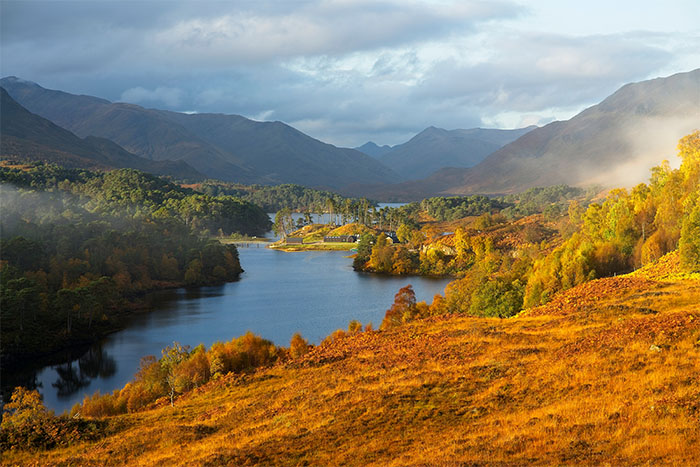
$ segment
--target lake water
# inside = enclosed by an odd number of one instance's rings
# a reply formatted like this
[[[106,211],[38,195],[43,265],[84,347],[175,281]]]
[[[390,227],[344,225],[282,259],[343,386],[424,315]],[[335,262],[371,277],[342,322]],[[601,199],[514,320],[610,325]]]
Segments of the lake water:
[[[47,407],[59,413],[69,409],[86,395],[99,390],[104,393],[120,388],[134,376],[142,356],[151,355],[160,356],[161,349],[176,341],[193,347],[201,343],[208,347],[216,341],[227,341],[249,330],[282,346],[288,346],[292,334],[299,332],[312,343],[317,344],[325,337],[338,328],[346,329],[349,322],[354,319],[378,327],[399,288],[412,283],[418,299],[430,302],[436,293],[443,293],[447,280],[416,277],[385,277],[353,272],[347,252],[282,252],[252,245],[248,248],[239,248],[241,264],[245,270],[239,281],[220,286],[164,291],[152,295],[153,310],[139,314],[130,321],[127,328],[108,337],[81,357],[65,364],[42,368],[24,377],[35,381]]]

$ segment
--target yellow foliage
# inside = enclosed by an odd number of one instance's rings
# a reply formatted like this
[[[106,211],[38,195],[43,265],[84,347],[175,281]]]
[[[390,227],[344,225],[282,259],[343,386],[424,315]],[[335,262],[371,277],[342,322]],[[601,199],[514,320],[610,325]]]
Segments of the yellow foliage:
[[[4,451],[3,464],[80,465],[503,465],[697,465],[700,461],[700,426],[698,420],[700,385],[697,369],[700,351],[700,281],[662,282],[634,277],[616,277],[596,281],[567,291],[550,304],[509,319],[440,316],[391,329],[345,335],[313,349],[289,365],[271,367],[245,377],[227,375],[181,397],[175,409],[166,405],[114,419],[110,435],[103,439],[45,451]]]

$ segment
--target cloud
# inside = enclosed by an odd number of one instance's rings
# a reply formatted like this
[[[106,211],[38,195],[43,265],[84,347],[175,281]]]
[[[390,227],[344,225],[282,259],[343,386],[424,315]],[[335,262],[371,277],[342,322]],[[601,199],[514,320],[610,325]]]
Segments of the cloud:
[[[18,75],[47,87],[173,110],[190,109],[200,112],[218,112],[285,121],[318,138],[338,145],[355,146],[371,139],[381,144],[397,144],[431,124],[449,129],[491,125],[509,126],[569,117],[586,106],[598,102],[625,83],[679,71],[699,57],[700,39],[696,31],[634,31],[590,34],[546,33],[528,26],[537,9],[523,7],[519,1],[404,0],[332,0],[211,2],[207,1],[45,1],[6,1],[0,2],[0,57],[4,74]],[[624,18],[620,18],[618,31],[624,31]],[[594,2],[601,11],[611,8]],[[557,9],[567,9],[560,1]]]
[[[437,62],[416,91],[416,97],[423,99],[462,99],[493,112],[515,111],[532,112],[551,107],[564,107],[594,102],[606,96],[601,94],[602,89],[610,93],[623,84],[646,77],[650,70],[661,68],[672,59],[672,55],[666,50],[650,45],[634,34],[603,35],[576,37],[546,34],[511,32],[493,39],[487,39],[483,46],[495,52],[495,58],[475,64],[465,64],[452,59]]]
[[[450,2],[446,3],[374,1],[321,1],[317,2],[302,2],[297,9],[280,11],[267,8],[235,9],[221,16],[208,17],[198,16],[182,20],[154,34],[155,45],[166,54],[174,53],[187,55],[201,63],[206,62],[217,66],[223,59],[248,63],[262,62],[306,56],[340,55],[388,47],[405,46],[427,40],[436,40],[458,32],[463,34],[482,22],[499,18],[509,18],[518,14],[520,8],[509,2]]]

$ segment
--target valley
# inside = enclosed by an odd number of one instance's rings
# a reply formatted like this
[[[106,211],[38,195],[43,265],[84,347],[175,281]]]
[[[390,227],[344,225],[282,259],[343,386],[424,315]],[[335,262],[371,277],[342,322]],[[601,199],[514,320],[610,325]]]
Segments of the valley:
[[[230,41],[209,69],[190,64],[191,75],[168,82],[157,73],[141,84],[125,71],[117,88],[93,79],[93,96],[79,92],[81,72],[36,73],[48,86],[14,75],[0,79],[0,350],[2,377],[0,465],[698,465],[700,439],[700,69],[685,71],[659,64],[671,53],[656,51],[656,70],[676,70],[663,77],[639,71],[606,76],[604,71],[636,57],[628,44],[602,64],[594,61],[602,47],[578,56],[572,39],[527,67],[560,70],[548,78],[462,62],[459,68],[448,54],[424,68],[440,47],[367,58],[360,43],[381,38],[353,33],[313,54],[290,55],[259,71],[265,56],[237,56],[246,66],[215,81],[198,80],[237,53]],[[281,50],[300,46],[285,35],[319,31],[336,16],[311,24],[286,15],[302,7],[288,5],[273,14],[250,3],[248,20],[231,29],[237,15],[222,16],[215,24],[182,21],[144,42],[184,55],[196,48],[202,59],[232,37],[252,50],[249,32],[277,15],[287,21],[255,42]],[[503,6],[469,5],[460,13],[487,17]],[[354,2],[328,2],[320,10],[351,15]],[[22,7],[3,3],[3,30],[18,32],[4,10]],[[128,36],[141,22],[123,22],[120,36]],[[603,44],[616,43],[618,35],[595,35]],[[586,62],[566,75],[563,63]],[[107,5],[90,5],[75,21]],[[318,38],[300,43],[313,48],[327,42]],[[344,46],[357,49],[349,56],[332,52]],[[329,98],[341,81],[342,100]],[[387,23],[383,35],[402,27]],[[10,44],[29,43],[31,34]],[[515,9],[512,18],[532,14]]]

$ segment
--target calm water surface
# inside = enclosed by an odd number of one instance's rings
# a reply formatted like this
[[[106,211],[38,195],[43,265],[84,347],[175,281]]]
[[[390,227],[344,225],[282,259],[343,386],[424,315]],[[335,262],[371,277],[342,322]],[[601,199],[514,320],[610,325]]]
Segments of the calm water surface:
[[[153,311],[134,316],[126,329],[111,335],[80,358],[69,363],[42,368],[36,372],[36,382],[47,406],[59,413],[70,408],[87,394],[100,390],[103,394],[121,387],[134,376],[143,355],[160,355],[161,349],[176,341],[193,347],[201,343],[208,347],[216,341],[227,341],[249,330],[280,345],[287,346],[293,333],[298,332],[315,345],[337,328],[346,328],[349,321],[355,319],[378,326],[398,289],[411,283],[419,300],[431,301],[434,294],[443,292],[448,281],[416,277],[404,278],[375,276],[353,272],[347,252],[307,252],[289,253],[253,247],[239,249],[241,264],[245,270],[240,281],[219,286],[165,291],[153,294]]]

